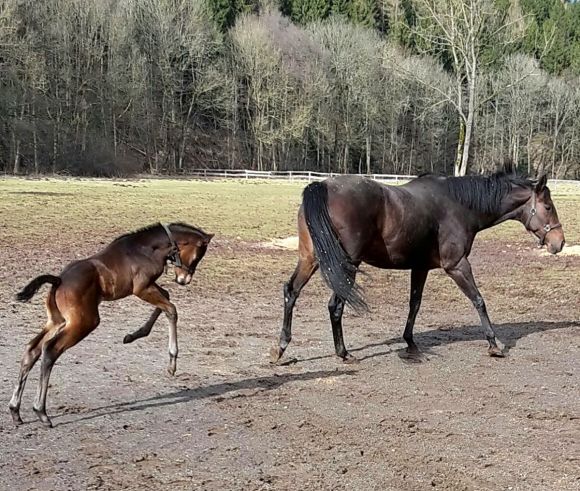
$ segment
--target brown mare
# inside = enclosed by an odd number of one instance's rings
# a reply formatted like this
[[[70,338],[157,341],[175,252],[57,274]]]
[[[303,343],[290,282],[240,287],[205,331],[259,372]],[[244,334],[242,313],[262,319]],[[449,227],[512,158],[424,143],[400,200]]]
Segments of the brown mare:
[[[284,319],[278,347],[272,349],[272,360],[278,361],[290,342],[293,307],[302,289],[319,266],[323,277],[334,293],[328,304],[336,354],[346,362],[356,361],[345,348],[342,329],[342,316],[345,302],[357,309],[367,308],[361,293],[354,280],[361,261],[382,269],[411,269],[410,308],[403,336],[408,346],[408,356],[417,358],[421,355],[413,339],[413,329],[429,270],[442,267],[477,309],[489,346],[488,353],[493,356],[503,356],[487,313],[485,303],[475,283],[468,258],[477,232],[510,219],[519,221],[553,254],[560,252],[564,244],[564,235],[544,176],[536,181],[499,174],[488,176],[448,178],[429,175],[421,176],[402,186],[385,186],[371,180],[354,176],[342,176],[310,184],[305,188],[298,216],[299,258],[295,271],[284,287]]]
[[[175,265],[175,281],[181,285],[189,284],[197,266],[203,257],[213,235],[183,223],[172,223],[168,225],[156,224],[117,238],[102,251],[91,257],[68,264],[59,276],[43,275],[32,280],[16,297],[19,301],[29,301],[44,283],[50,283],[52,287],[45,301],[48,319],[45,328],[28,343],[23,355],[18,381],[9,406],[15,424],[23,423],[19,413],[22,394],[29,372],[41,355],[41,370],[37,395],[33,408],[39,419],[47,426],[53,426],[46,412],[46,399],[50,375],[53,365],[64,351],[78,343],[96,328],[100,323],[98,307],[102,301],[111,301],[134,295],[156,307],[149,319],[140,329],[125,336],[123,342],[128,343],[148,335],[161,312],[165,312],[169,322],[169,352],[170,358],[168,370],[171,375],[175,374],[178,351],[177,338],[177,313],[175,305],[169,301],[169,293],[155,283],[164,271],[168,260]]]

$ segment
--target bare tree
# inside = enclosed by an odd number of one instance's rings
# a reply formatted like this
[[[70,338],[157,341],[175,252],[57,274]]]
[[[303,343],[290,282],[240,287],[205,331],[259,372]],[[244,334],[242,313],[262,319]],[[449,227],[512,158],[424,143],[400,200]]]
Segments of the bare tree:
[[[514,42],[514,37],[509,38],[511,25],[521,25],[521,19],[515,19],[505,23],[492,0],[419,0],[420,11],[419,20],[414,30],[415,34],[425,42],[425,49],[439,51],[445,56],[449,55],[449,62],[452,67],[455,78],[455,86],[453,91],[447,92],[434,87],[443,99],[452,104],[458,116],[458,128],[457,151],[454,171],[456,175],[465,175],[467,171],[476,115],[482,103],[478,96],[479,80],[486,65],[483,56],[494,50],[499,54],[508,42]],[[511,31],[515,37],[522,30]]]

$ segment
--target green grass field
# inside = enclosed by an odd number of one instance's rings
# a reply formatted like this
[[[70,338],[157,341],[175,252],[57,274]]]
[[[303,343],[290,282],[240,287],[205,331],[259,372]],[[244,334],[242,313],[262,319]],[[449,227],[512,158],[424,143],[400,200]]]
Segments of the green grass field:
[[[88,240],[92,235],[97,241],[107,240],[119,234],[159,221],[183,221],[200,226],[221,239],[238,239],[253,241],[287,237],[296,234],[296,215],[304,182],[289,183],[235,180],[208,181],[152,179],[134,180],[60,179],[51,178],[32,179],[5,178],[0,181],[0,225],[2,229],[0,240],[3,244],[29,244],[43,242],[45,246],[71,236]],[[559,186],[553,195],[568,242],[577,244],[580,240],[580,187]],[[510,222],[483,233],[485,239],[503,238],[514,240],[526,238],[521,224]]]

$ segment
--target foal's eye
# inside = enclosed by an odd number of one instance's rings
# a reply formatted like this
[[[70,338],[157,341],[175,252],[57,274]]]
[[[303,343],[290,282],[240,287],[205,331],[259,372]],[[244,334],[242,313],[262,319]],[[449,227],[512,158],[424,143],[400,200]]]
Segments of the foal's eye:
[[[552,206],[550,205],[544,205],[546,211],[550,211],[552,210]]]

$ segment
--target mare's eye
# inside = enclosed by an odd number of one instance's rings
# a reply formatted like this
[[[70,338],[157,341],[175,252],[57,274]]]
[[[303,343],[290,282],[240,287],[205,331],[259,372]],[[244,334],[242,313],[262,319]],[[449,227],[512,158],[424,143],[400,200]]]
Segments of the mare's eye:
[[[546,211],[550,211],[552,210],[552,206],[550,205],[544,205]]]

